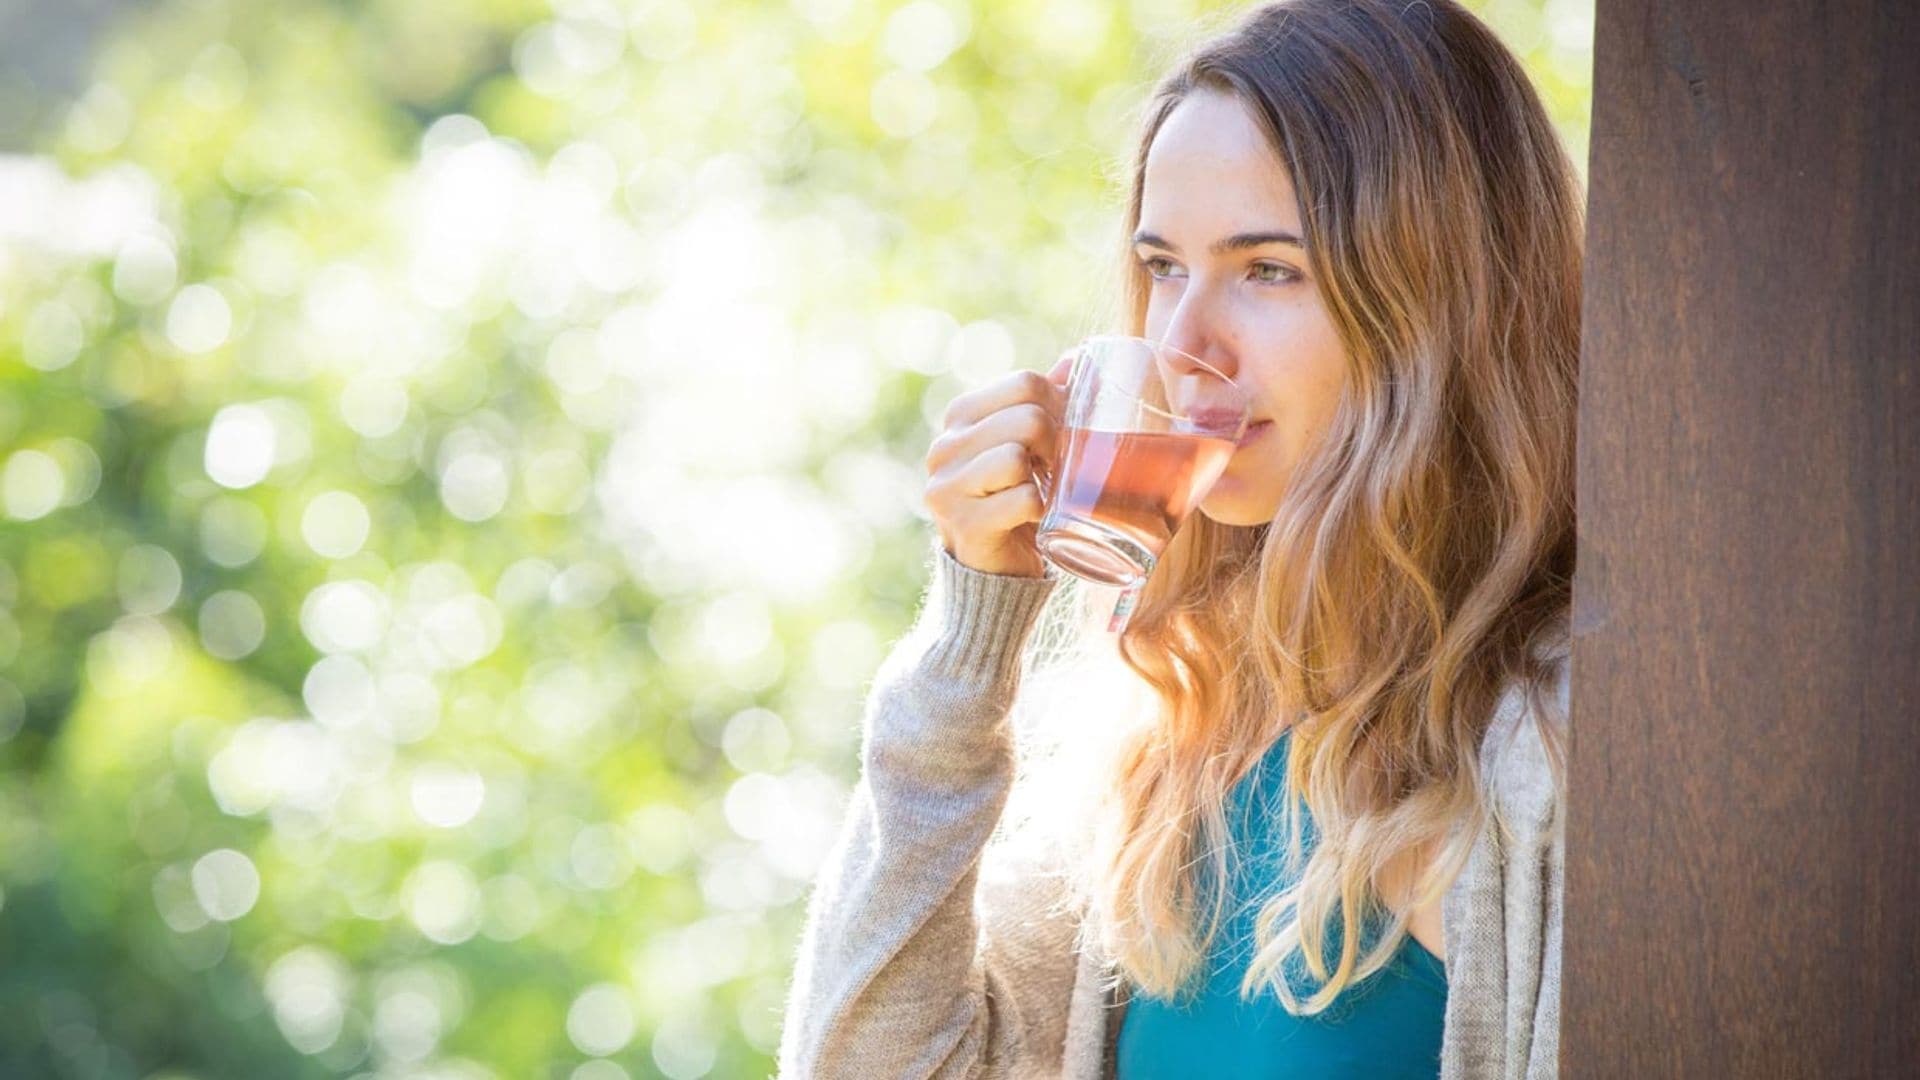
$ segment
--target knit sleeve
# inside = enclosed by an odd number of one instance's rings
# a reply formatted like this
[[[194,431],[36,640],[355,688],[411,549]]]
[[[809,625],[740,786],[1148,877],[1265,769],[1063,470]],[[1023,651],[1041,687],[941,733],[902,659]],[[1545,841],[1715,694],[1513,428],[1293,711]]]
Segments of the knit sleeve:
[[[1010,791],[1016,758],[1009,718],[1018,687],[1022,649],[1057,579],[1004,576],[973,571],[936,546],[931,586],[914,629],[888,654],[869,693],[863,720],[862,771],[840,832],[814,883],[788,996],[779,1055],[780,1074],[785,1080],[1059,1075],[1075,968],[1074,919],[1063,906],[1048,867],[1027,851],[1002,858],[988,846]]]

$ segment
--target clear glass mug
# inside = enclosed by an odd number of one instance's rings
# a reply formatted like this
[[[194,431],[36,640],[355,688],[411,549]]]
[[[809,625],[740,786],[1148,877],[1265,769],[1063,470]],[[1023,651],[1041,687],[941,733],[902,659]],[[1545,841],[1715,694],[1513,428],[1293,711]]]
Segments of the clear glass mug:
[[[1058,460],[1053,469],[1035,473],[1046,508],[1035,539],[1042,556],[1061,570],[1102,585],[1138,586],[1150,572],[1169,541],[1225,469],[1250,420],[1250,396],[1230,378],[1184,351],[1142,338],[1100,334],[1077,346],[1069,373]]]

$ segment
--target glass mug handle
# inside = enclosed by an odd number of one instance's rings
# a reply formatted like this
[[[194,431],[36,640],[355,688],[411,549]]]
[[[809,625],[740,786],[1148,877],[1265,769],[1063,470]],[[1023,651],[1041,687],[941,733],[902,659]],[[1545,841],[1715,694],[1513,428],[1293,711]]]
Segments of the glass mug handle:
[[[1040,495],[1043,507],[1051,507],[1056,470],[1066,440],[1064,430],[1058,430],[1056,436],[1056,445],[1051,459],[1043,459],[1035,454],[1031,460],[1031,471],[1033,480]],[[1072,361],[1069,367],[1067,382],[1068,387],[1075,385],[1075,379],[1085,355],[1084,345],[1076,345],[1071,351]]]

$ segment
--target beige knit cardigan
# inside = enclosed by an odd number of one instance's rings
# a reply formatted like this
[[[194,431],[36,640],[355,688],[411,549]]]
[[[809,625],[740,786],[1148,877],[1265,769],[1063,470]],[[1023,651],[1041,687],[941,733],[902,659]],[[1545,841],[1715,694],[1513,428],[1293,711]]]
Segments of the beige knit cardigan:
[[[930,587],[913,630],[894,646],[869,691],[863,722],[862,771],[840,831],[814,882],[789,991],[778,1060],[784,1080],[1017,1077],[1099,1080],[1113,1075],[1113,1046],[1126,1005],[1125,983],[1095,951],[1078,947],[1078,914],[1047,852],[990,842],[1014,780],[1015,746],[1008,719],[1019,683],[1021,652],[1059,572],[1035,579],[983,573],[959,563],[935,544]],[[1557,1075],[1563,835],[1543,746],[1517,686],[1502,698],[1480,756],[1492,816],[1441,905],[1448,986],[1440,1069],[1442,1080],[1538,1080]],[[1559,716],[1567,716],[1568,658],[1557,653]]]

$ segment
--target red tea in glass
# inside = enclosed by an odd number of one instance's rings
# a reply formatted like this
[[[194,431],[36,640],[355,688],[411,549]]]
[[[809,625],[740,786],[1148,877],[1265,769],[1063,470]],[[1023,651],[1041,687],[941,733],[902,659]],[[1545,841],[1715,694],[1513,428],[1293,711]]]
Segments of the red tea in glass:
[[[1133,586],[1143,580],[1187,516],[1223,472],[1247,424],[1248,408],[1245,393],[1225,376],[1188,354],[1145,339],[1102,335],[1082,343],[1071,369],[1060,459],[1047,494],[1047,508],[1036,538],[1041,553],[1061,570],[1103,585]]]

